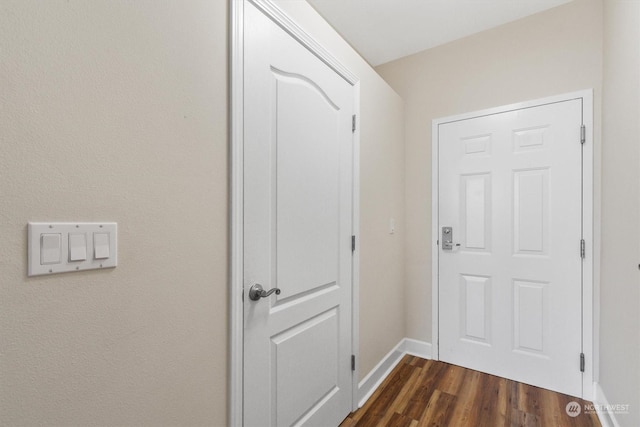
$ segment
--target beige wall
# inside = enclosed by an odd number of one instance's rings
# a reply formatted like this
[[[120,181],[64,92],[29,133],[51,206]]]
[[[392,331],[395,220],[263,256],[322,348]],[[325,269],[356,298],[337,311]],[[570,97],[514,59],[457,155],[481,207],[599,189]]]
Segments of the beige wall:
[[[594,88],[596,117],[596,135],[599,135],[599,120],[602,73],[602,5],[600,0],[579,0],[539,14],[432,49],[382,65],[375,68],[405,100],[405,149],[406,243],[405,254],[406,284],[405,297],[407,332],[409,337],[426,341],[431,341],[431,138],[432,119],[589,88]]]
[[[404,215],[404,180],[403,107],[402,100],[346,42],[305,2],[285,0],[277,0],[280,6],[361,80],[360,116],[359,121],[361,128],[360,159],[360,301],[360,379],[364,376],[405,336],[404,311],[404,242],[405,236]],[[389,218],[396,218],[396,234],[389,234]]]
[[[227,162],[226,1],[198,0],[168,2],[112,0],[73,1],[3,0],[0,9],[0,260],[0,424],[7,426],[68,425],[143,425],[226,425],[227,281]],[[119,266],[114,270],[26,278],[26,222],[47,221],[116,221],[119,225]]]
[[[95,0],[91,2],[6,0],[0,14],[1,76],[0,155],[0,290],[0,425],[225,425],[227,400],[227,199],[227,2],[196,0],[177,2]],[[289,5],[287,9],[361,78],[361,322],[361,376],[365,375],[404,335],[403,254],[404,233],[403,128],[401,99],[306,3]],[[43,221],[116,221],[119,225],[119,265],[115,270],[26,278],[26,222]],[[396,218],[396,234],[387,233],[390,217]]]
[[[638,267],[640,260],[640,2],[605,0],[604,5],[604,69],[602,171],[602,246],[600,352],[601,357],[600,382],[609,403],[630,404],[630,415],[615,415],[622,426],[640,426],[640,283]]]

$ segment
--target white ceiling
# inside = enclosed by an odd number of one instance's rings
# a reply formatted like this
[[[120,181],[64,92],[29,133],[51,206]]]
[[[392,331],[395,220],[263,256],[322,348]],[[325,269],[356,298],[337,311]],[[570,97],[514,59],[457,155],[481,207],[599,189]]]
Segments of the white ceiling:
[[[371,65],[375,66],[491,28],[567,3],[572,0],[307,0]]]

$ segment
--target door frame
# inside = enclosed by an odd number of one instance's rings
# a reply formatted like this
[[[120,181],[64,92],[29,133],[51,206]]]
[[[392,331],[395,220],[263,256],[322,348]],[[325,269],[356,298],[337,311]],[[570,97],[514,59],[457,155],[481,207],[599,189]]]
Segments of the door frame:
[[[229,300],[228,405],[228,425],[233,426],[243,426],[243,344],[244,340],[243,319],[243,258],[244,246],[243,214],[244,208],[243,196],[244,104],[243,82],[244,76],[244,4],[252,4],[343,78],[354,88],[354,114],[360,118],[360,79],[341,63],[326,49],[296,23],[272,0],[229,0],[229,105],[229,129],[230,195],[229,212],[230,224],[229,251],[230,255],[228,296]],[[356,245],[352,258],[352,332],[351,353],[359,361],[359,245]],[[352,235],[359,237],[359,209],[360,183],[359,174],[360,126],[357,126],[353,136],[353,168]],[[352,373],[352,387],[351,404],[352,410],[357,409],[359,367],[357,362],[355,369]]]
[[[447,123],[561,102],[579,99],[582,101],[582,119],[586,129],[586,141],[583,147],[583,188],[582,193],[583,235],[586,245],[586,255],[583,262],[582,313],[582,345],[585,358],[585,368],[583,376],[582,398],[593,400],[595,390],[594,381],[597,381],[599,361],[598,343],[599,323],[599,260],[600,222],[598,217],[594,218],[595,207],[599,205],[599,193],[595,193],[594,178],[594,145],[595,141],[593,126],[593,89],[579,91],[462,114],[432,120],[432,219],[431,238],[432,260],[432,358],[439,361],[439,248],[438,244],[439,234],[439,126]],[[576,355],[576,367],[579,368],[579,355]],[[576,242],[576,251],[579,251],[579,242]]]

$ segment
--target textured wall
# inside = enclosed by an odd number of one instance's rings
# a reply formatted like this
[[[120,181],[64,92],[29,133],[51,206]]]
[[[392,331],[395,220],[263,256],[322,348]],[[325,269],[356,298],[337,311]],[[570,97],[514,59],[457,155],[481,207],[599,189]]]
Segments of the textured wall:
[[[0,306],[0,424],[8,426],[67,425],[226,425],[227,269],[226,2],[199,0],[160,2],[153,0],[14,0],[3,0],[0,6]],[[28,221],[74,221],[117,221],[119,226],[119,265],[117,269],[26,278],[26,225]]]
[[[361,132],[360,153],[360,307],[360,378],[364,376],[405,336],[404,311],[404,268],[403,264],[405,231],[404,220],[404,175],[403,112],[402,100],[346,42],[325,22],[309,4],[301,1],[277,0],[279,5],[361,80],[361,115],[359,119]],[[392,216],[396,221],[396,234],[389,234],[389,220]]]
[[[640,318],[640,272],[637,267],[640,262],[640,2],[604,0],[604,71],[602,167],[602,245],[600,352],[601,356],[600,383],[610,404],[630,404],[629,415],[616,414],[621,426],[640,426]]]
[[[426,341],[431,341],[431,180],[431,133],[432,119],[584,89],[593,88],[595,93],[596,135],[599,135],[599,120],[602,72],[602,5],[600,0],[580,0],[435,48],[382,65],[375,68],[405,100],[406,167],[405,171],[406,223],[406,287],[405,291],[407,333],[409,337]]]
[[[0,221],[0,327],[2,331],[0,370],[0,424],[9,425],[226,425],[227,291],[227,81],[227,2],[79,1],[6,0],[0,6],[1,80]],[[362,257],[361,375],[365,375],[404,335],[403,300],[403,184],[402,105],[400,98],[304,3],[297,5],[309,31],[330,42],[340,58],[362,77],[361,253]],[[26,278],[26,222],[43,221],[116,221],[119,225],[119,265],[115,270]],[[388,234],[388,218],[397,218],[397,234]]]

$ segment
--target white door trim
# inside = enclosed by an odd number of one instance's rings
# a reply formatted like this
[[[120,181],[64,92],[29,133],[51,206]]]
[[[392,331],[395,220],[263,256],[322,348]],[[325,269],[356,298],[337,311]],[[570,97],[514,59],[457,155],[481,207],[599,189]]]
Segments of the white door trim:
[[[270,0],[229,0],[230,14],[230,71],[230,95],[229,140],[231,169],[230,174],[230,258],[229,285],[229,368],[228,391],[229,395],[228,420],[229,426],[243,426],[243,294],[243,209],[243,155],[244,145],[243,132],[244,116],[243,112],[244,42],[244,6],[248,1],[255,6],[353,86],[355,95],[354,108],[356,116],[360,118],[360,83],[358,77],[350,71]],[[352,305],[352,352],[359,361],[359,244],[353,254]],[[352,234],[359,237],[359,153],[360,127],[359,122],[354,134],[353,197],[353,227]],[[357,410],[358,374],[358,362],[352,376],[352,408]]]
[[[594,219],[594,156],[593,107],[593,90],[589,89],[556,96],[502,106],[433,120],[432,125],[432,228],[431,232],[432,264],[432,358],[439,361],[439,250],[437,242],[439,237],[439,196],[438,192],[439,176],[439,134],[438,129],[441,124],[510,111],[577,99],[581,99],[583,104],[583,123],[586,128],[586,140],[583,151],[583,235],[586,244],[586,255],[583,266],[583,298],[582,302],[583,320],[582,340],[586,363],[583,378],[583,398],[592,399],[595,391],[594,383],[597,379],[598,356],[597,341],[598,326],[597,311],[593,310],[599,306],[599,287],[598,276],[593,273],[599,264],[599,220]],[[578,368],[579,359],[576,355],[576,367]]]

